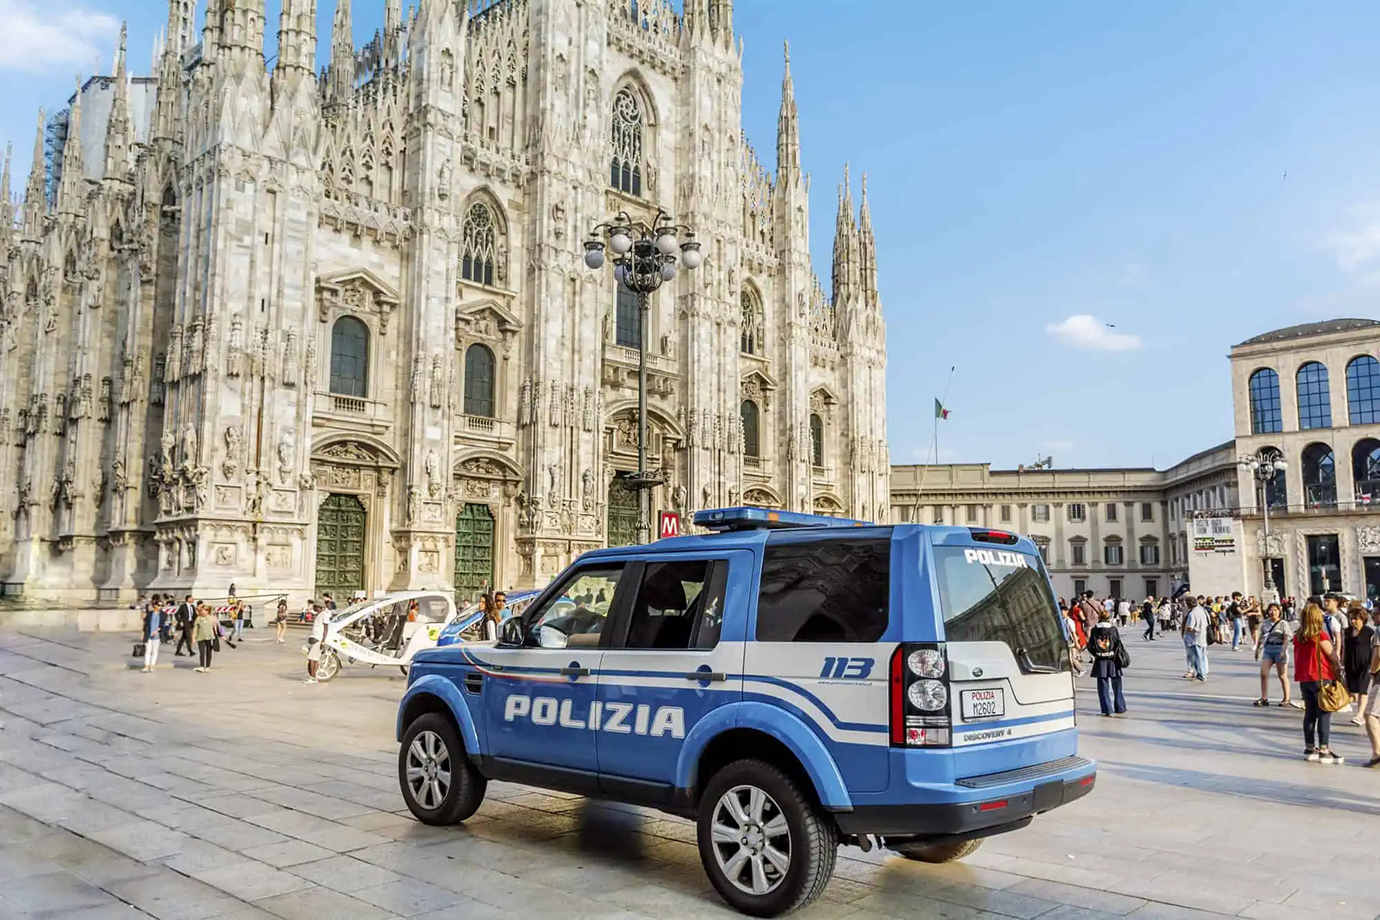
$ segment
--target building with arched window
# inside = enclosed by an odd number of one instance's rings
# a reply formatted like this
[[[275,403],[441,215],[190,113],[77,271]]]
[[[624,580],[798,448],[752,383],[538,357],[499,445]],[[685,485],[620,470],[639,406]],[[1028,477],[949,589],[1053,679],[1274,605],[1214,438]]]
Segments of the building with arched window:
[[[87,81],[47,120],[21,208],[1,199],[0,300],[0,592],[110,603],[145,593],[287,593],[295,605],[314,595],[449,587],[465,600],[488,588],[542,585],[586,549],[638,539],[639,508],[682,512],[741,503],[860,517],[886,516],[889,470],[886,444],[885,339],[867,182],[847,180],[831,265],[815,270],[808,245],[810,207],[790,61],[753,57],[748,67],[781,68],[781,81],[746,86],[732,0],[579,4],[512,0],[385,5],[383,26],[363,49],[353,45],[349,2],[336,3],[328,41],[301,20],[320,5],[284,1],[280,23],[266,22],[262,0],[225,3],[199,28],[187,0],[171,0],[153,74],[131,77],[120,52],[116,72]],[[619,213],[651,223],[662,209],[699,232],[705,267],[678,275],[645,301],[580,260],[594,224]],[[638,467],[638,367],[646,346],[648,463],[664,477],[643,502],[623,486]],[[780,107],[774,148],[761,158],[745,136],[738,102],[751,95]],[[239,118],[216,115],[231,95]]]

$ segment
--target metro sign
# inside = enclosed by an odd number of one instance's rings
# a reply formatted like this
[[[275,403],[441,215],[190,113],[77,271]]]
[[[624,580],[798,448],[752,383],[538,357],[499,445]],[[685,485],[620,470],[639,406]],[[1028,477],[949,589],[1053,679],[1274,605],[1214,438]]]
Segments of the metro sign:
[[[661,511],[659,515],[658,539],[677,537],[681,535],[681,515],[677,512]]]

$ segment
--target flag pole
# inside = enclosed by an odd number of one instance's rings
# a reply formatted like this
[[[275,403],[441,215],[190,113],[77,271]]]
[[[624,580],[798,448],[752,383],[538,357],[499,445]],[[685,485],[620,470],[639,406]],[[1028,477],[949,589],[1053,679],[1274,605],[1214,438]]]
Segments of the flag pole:
[[[931,463],[923,466],[921,479],[917,489],[917,503],[923,495],[924,484],[930,467],[937,464],[938,452],[938,422],[940,418],[940,414],[937,410],[934,415],[931,451]],[[946,384],[943,397],[939,401],[941,408],[947,399],[947,397],[957,365],[951,367]],[[917,517],[919,514],[919,504],[917,504]]]

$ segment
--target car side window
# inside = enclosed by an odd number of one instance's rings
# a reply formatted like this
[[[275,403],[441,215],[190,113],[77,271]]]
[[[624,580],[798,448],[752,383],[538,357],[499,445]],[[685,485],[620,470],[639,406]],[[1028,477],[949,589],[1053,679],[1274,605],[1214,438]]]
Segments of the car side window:
[[[887,629],[889,614],[890,568],[890,538],[832,538],[767,544],[763,557],[756,625],[756,640],[768,642],[877,642]]]
[[[581,569],[563,583],[560,590],[540,607],[527,615],[529,644],[544,648],[597,647],[609,613],[613,606],[616,591],[624,568],[622,564],[603,564]]]
[[[718,642],[723,606],[726,563],[700,560],[674,560],[649,563],[645,566],[632,614],[624,647],[628,649],[712,649]]]

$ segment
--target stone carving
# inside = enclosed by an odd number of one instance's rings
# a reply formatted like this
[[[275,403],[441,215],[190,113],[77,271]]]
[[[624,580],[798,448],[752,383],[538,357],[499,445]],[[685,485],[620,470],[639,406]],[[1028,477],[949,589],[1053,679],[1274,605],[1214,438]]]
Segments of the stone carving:
[[[232,544],[219,543],[214,545],[213,556],[214,565],[223,568],[232,568],[236,563],[237,547]]]
[[[243,321],[241,316],[237,314],[231,318],[230,325],[226,371],[227,376],[231,378],[238,378],[242,375],[244,358]]]
[[[531,423],[532,419],[532,383],[529,381],[524,381],[520,390],[520,398],[518,420],[519,426],[525,426]]]
[[[286,428],[280,437],[277,447],[277,472],[279,485],[288,486],[292,481],[296,463],[296,435],[294,429]]]
[[[406,505],[405,523],[410,526],[419,522],[420,517],[421,495],[420,490],[415,487],[410,487],[408,491]]]
[[[286,330],[282,354],[281,370],[278,379],[287,387],[292,388],[297,386],[298,372],[298,356],[297,333],[293,330]]]
[[[587,468],[581,473],[581,492],[582,508],[587,512],[592,510],[594,504],[593,483],[594,476],[591,469]]]
[[[673,508],[678,512],[682,512],[686,509],[687,493],[686,488],[682,485],[677,484],[674,488],[671,495]]]
[[[223,436],[225,447],[225,457],[221,465],[221,472],[225,479],[234,480],[238,475],[240,468],[240,459],[242,451],[242,433],[239,425],[230,425],[225,429]]]
[[[310,389],[315,387],[316,381],[316,363],[317,359],[315,341],[315,336],[308,336],[306,344],[302,378],[304,386]]]
[[[178,325],[173,327],[169,340],[169,349],[167,353],[165,365],[165,382],[171,384],[180,381],[182,356],[182,327]]]
[[[560,392],[560,386],[558,382],[554,380],[550,382],[549,393],[550,416],[549,421],[552,427],[559,427],[561,422],[561,414],[562,402]]]
[[[429,449],[424,459],[424,470],[426,479],[428,495],[433,500],[440,498],[443,486],[441,481],[439,457],[434,449]]]
[[[430,388],[430,404],[432,408],[438,409],[442,406],[445,393],[445,376],[443,360],[440,354],[433,354],[431,363]]]
[[[1287,554],[1285,534],[1277,530],[1266,535],[1262,527],[1256,530],[1257,551],[1260,557],[1281,557]],[[1369,528],[1361,527],[1358,531],[1358,540],[1360,536],[1360,531],[1368,529],[1375,531],[1376,545],[1376,551],[1380,553],[1380,528],[1373,527]]]
[[[548,492],[550,497],[554,497],[559,494],[561,481],[560,475],[561,471],[559,462],[552,462],[547,469],[549,489]]]
[[[425,358],[418,354],[413,360],[410,385],[413,402],[421,405],[425,400],[424,386],[425,386],[424,372]]]
[[[181,461],[184,469],[190,469],[195,465],[198,458],[198,442],[196,430],[193,425],[189,424],[183,428],[181,446]]]
[[[1380,554],[1380,526],[1372,525],[1361,525],[1356,528],[1356,533],[1359,551],[1363,556]],[[1276,536],[1272,532],[1271,537]]]

